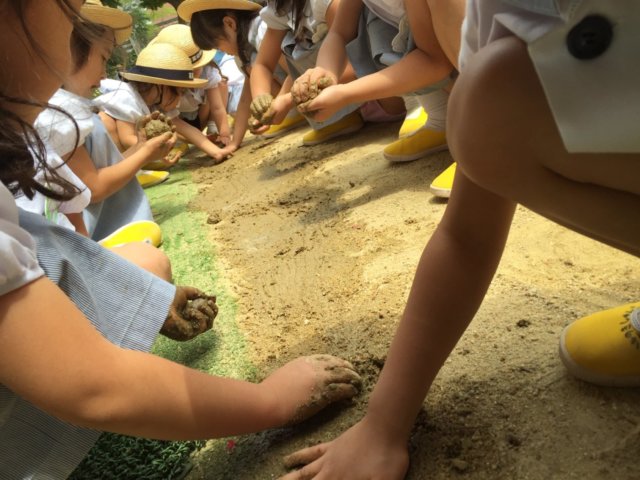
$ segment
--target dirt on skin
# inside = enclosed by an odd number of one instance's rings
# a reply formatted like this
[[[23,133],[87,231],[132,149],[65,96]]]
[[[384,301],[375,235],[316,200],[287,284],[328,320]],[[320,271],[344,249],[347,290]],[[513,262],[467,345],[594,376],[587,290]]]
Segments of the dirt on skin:
[[[302,147],[303,128],[273,140],[250,137],[232,159],[214,167],[203,158],[191,158],[194,179],[201,191],[192,208],[208,212],[207,230],[218,256],[227,285],[238,300],[238,321],[256,365],[266,373],[296,357],[316,353],[334,354],[352,362],[364,378],[363,392],[354,402],[329,409],[299,426],[225,440],[226,449],[213,442],[194,455],[189,479],[241,480],[274,479],[285,473],[281,457],[297,449],[332,439],[361,418],[403,310],[419,256],[447,206],[428,192],[428,184],[452,161],[447,152],[406,164],[388,164],[380,150],[396,138],[399,123],[371,125],[348,138],[312,147]],[[558,357],[558,338],[564,326],[583,315],[640,299],[638,259],[569,231],[525,209],[519,207],[500,268],[478,314],[437,377],[416,423],[410,443],[411,465],[407,480],[440,480],[457,479],[640,479],[640,390],[599,388],[569,377]]]

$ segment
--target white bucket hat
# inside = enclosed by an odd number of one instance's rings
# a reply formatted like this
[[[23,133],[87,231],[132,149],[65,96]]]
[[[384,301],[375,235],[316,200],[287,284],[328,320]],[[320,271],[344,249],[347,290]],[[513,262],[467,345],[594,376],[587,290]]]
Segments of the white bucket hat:
[[[114,32],[116,44],[120,45],[128,40],[132,32],[133,20],[129,14],[121,10],[114,8],[104,6],[100,0],[86,0],[80,10],[81,17],[93,23],[106,26],[112,29]]]
[[[202,50],[197,46],[193,40],[190,27],[186,25],[178,24],[174,24],[168,26],[161,30],[158,34],[150,43],[168,43],[176,46],[182,49],[189,57],[192,63],[194,69],[202,67],[210,63],[216,52],[215,50]]]
[[[128,80],[156,84],[188,88],[200,88],[206,85],[208,79],[194,79],[193,72],[193,66],[187,54],[181,49],[171,44],[157,42],[146,47],[138,55],[135,66],[119,75]]]
[[[252,1],[246,0],[184,0],[178,7],[177,11],[179,16],[185,20],[190,22],[192,14],[204,10],[218,10],[222,9],[235,10],[243,10],[256,11],[262,9],[262,5]]]

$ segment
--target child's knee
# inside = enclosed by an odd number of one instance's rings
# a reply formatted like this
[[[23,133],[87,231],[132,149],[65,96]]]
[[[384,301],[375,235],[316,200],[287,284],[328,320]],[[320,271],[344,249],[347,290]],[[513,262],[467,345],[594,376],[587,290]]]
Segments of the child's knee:
[[[133,242],[114,248],[114,252],[140,267],[167,281],[172,281],[172,273],[170,260],[165,253],[152,245],[142,242]]]
[[[514,180],[513,175],[517,175],[518,163],[523,153],[523,136],[532,137],[532,127],[526,116],[521,115],[522,98],[531,93],[527,86],[533,81],[538,82],[529,59],[526,45],[513,36],[489,44],[471,58],[457,81],[450,98],[447,137],[452,154],[466,176],[479,185],[500,194],[502,187],[501,183]]]

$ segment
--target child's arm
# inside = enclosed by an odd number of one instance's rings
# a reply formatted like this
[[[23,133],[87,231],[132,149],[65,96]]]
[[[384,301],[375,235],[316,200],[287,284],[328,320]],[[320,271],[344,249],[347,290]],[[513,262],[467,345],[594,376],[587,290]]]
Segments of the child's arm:
[[[141,167],[150,161],[164,158],[169,152],[175,142],[176,135],[168,132],[162,135],[143,142],[132,153],[113,165],[97,169],[84,145],[78,147],[66,163],[91,191],[91,203],[99,203],[121,189],[133,178]]]
[[[337,480],[357,478],[384,478],[388,480],[403,479],[408,467],[407,443],[416,416],[435,377],[478,309],[499,263],[512,219],[515,204],[476,186],[459,171],[449,204],[442,220],[426,247],[420,260],[402,320],[394,338],[379,380],[371,396],[367,412],[363,419],[333,442],[298,452],[287,461],[293,463],[318,461],[306,467],[305,473],[322,472],[323,477]],[[301,478],[292,474],[282,479]]]
[[[259,384],[212,376],[146,353],[119,348],[102,337],[63,292],[45,276],[0,297],[0,383],[43,410],[70,423],[88,428],[156,439],[205,439],[255,431],[282,425],[296,419],[297,414],[311,414],[334,401],[355,395],[358,377],[347,363],[334,358],[325,361],[302,358],[289,363]],[[32,323],[24,320],[38,317],[38,328],[34,330]],[[299,410],[302,405],[311,405],[310,409]]]
[[[74,227],[76,232],[84,236],[89,237],[89,233],[84,222],[83,218],[82,213],[66,213],[64,214],[69,221]]]
[[[275,112],[272,106],[273,101],[272,90],[273,75],[278,64],[281,58],[281,44],[286,34],[286,30],[279,30],[268,28],[259,49],[256,60],[251,69],[251,74],[249,78],[251,87],[252,101],[251,109],[252,115],[256,121],[252,128],[260,132],[260,128],[270,124]],[[279,110],[286,108],[287,103],[290,108],[293,104],[290,95],[287,93],[280,101]],[[285,90],[288,92],[290,87]]]
[[[250,105],[252,100],[249,79],[247,78],[244,83],[235,118],[233,136],[229,147],[234,150],[239,149],[248,128],[248,124],[250,115]]]
[[[206,95],[210,110],[210,118],[216,123],[218,130],[218,134],[222,141],[226,146],[230,141],[230,129],[228,121],[226,107],[222,100],[220,88],[218,87],[206,89]]]
[[[138,143],[138,137],[135,124],[115,119],[116,127],[116,132],[119,140],[119,144],[121,145],[123,149],[122,151],[125,151]]]
[[[178,117],[171,120],[176,128],[176,132],[186,138],[188,142],[192,144],[214,159],[219,162],[225,159],[230,152],[226,149],[221,149],[211,142],[198,128],[194,127]]]
[[[346,105],[382,98],[392,97],[415,91],[446,79],[454,68],[441,48],[433,26],[431,13],[425,0],[406,0],[405,4],[410,25],[417,47],[396,63],[382,70],[360,78],[345,84],[334,85],[326,88],[313,100],[302,107],[303,112],[314,113],[313,118],[319,121],[325,120]],[[341,2],[336,20],[330,31],[330,43],[324,42],[316,65],[330,72],[337,78],[346,58],[344,47],[353,36],[354,25],[357,29],[358,14],[355,2]],[[296,81],[299,83],[309,82],[306,74]],[[318,76],[318,71],[310,71],[310,75]]]

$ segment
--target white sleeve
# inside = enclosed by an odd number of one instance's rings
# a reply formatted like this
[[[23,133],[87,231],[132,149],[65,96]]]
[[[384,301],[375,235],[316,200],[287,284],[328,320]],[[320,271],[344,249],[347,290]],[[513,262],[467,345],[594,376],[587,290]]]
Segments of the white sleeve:
[[[37,261],[35,242],[29,234],[19,226],[18,217],[18,209],[11,194],[4,185],[0,184],[0,295],[4,295],[25,285],[43,276],[43,272]]]
[[[267,27],[276,30],[289,30],[293,27],[290,26],[290,20],[288,15],[280,15],[276,12],[274,8],[270,6],[265,6],[260,12],[260,16]]]
[[[93,122],[90,102],[60,89],[49,101],[49,103],[64,110],[68,115],[51,108],[45,109],[36,119],[35,126],[38,132],[45,142],[60,156],[64,156],[73,151],[76,146],[83,145],[87,136],[93,131]],[[76,131],[76,124],[79,130]]]
[[[93,100],[94,104],[110,116],[118,120],[130,123],[136,123],[142,117],[150,114],[149,109],[140,96],[131,86],[121,81],[121,84],[114,90],[109,91]]]

